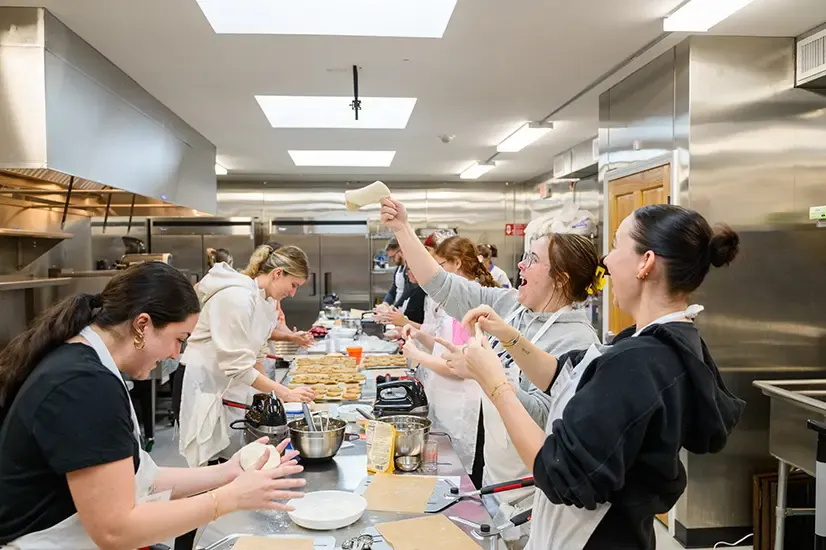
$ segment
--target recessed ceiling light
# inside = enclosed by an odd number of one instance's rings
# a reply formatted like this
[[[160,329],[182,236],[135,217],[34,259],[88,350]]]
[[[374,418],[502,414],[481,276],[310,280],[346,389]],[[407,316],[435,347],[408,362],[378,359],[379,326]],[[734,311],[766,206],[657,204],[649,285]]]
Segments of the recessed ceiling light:
[[[278,96],[256,95],[256,99],[273,128],[376,129],[405,129],[418,99],[412,98],[367,97],[360,98],[361,106],[359,113],[359,120],[355,120],[354,112],[350,105],[353,101],[353,97],[293,96]]]
[[[198,4],[215,32],[219,34],[261,34],[357,36],[420,38],[442,38],[458,0],[197,0]]]
[[[220,164],[216,163],[215,166],[215,174],[218,175],[227,175],[228,173],[227,169],[220,165]]]
[[[460,179],[477,179],[491,170],[496,167],[495,162],[485,163],[474,162],[473,164],[463,171],[460,175]]]
[[[393,161],[396,151],[322,150],[290,150],[288,152],[296,166],[325,167],[389,167]]]
[[[504,140],[497,146],[497,151],[501,153],[522,151],[521,150],[540,138],[553,129],[553,123],[538,123],[528,122],[519,127],[517,130]]]
[[[705,32],[752,2],[754,0],[690,0],[671,15],[665,18],[663,26],[665,32]]]

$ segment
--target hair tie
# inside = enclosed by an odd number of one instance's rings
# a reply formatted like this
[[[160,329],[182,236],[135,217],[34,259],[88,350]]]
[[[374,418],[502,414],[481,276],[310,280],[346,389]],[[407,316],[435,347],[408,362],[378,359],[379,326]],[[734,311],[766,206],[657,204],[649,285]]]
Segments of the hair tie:
[[[606,270],[603,266],[598,266],[595,272],[594,280],[591,285],[588,286],[587,291],[588,295],[593,295],[603,290],[606,284],[605,276],[606,274]]]
[[[90,308],[93,309],[97,309],[102,307],[102,298],[100,293],[91,296],[89,303]]]

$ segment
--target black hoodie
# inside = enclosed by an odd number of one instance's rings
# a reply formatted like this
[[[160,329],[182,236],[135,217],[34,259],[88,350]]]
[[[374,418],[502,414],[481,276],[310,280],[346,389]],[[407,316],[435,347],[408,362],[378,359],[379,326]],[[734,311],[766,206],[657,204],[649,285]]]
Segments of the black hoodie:
[[[656,545],[653,528],[654,515],[670,511],[686,487],[686,472],[678,457],[682,447],[693,453],[715,453],[723,449],[731,431],[739,420],[745,404],[728,391],[714,362],[693,323],[677,322],[650,326],[634,338],[635,327],[627,328],[583,373],[575,394],[568,403],[561,419],[556,420],[533,465],[536,484],[552,503],[593,509],[600,503],[611,502],[610,509],[588,541],[584,549],[625,549],[654,550]],[[559,365],[578,364],[586,353],[582,349],[559,357]]]

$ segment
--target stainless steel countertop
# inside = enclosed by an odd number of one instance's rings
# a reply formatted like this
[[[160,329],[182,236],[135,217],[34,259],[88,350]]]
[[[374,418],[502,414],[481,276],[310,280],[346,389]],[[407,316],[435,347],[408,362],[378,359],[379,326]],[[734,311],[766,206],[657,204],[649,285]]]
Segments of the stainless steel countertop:
[[[241,533],[258,536],[281,534],[300,534],[310,536],[335,536],[337,547],[345,541],[362,533],[364,529],[386,522],[419,517],[408,514],[367,511],[359,521],[349,527],[335,531],[321,532],[306,530],[292,523],[286,513],[266,511],[239,512],[223,517],[207,526],[200,537],[199,546],[208,546],[231,534]],[[366,474],[366,445],[364,441],[354,441],[352,447],[341,450],[332,461],[323,464],[306,465],[303,476],[307,481],[305,492],[332,490],[355,491]],[[441,436],[430,436],[439,439],[439,463],[437,475],[461,477],[461,492],[471,491],[475,489],[447,437]],[[480,500],[464,500],[444,510],[442,515],[457,516],[476,523],[491,523],[491,518]],[[494,549],[505,547],[497,538],[484,541],[479,541],[480,547]],[[472,529],[457,523],[468,534]]]

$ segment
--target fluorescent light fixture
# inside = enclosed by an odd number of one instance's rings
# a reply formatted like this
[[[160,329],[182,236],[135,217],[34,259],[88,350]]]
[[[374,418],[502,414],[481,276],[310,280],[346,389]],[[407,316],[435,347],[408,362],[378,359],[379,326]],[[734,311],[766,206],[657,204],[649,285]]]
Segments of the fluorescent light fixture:
[[[212,28],[218,34],[258,34],[352,36],[416,38],[442,38],[454,10],[457,0],[196,0]]]
[[[494,162],[488,163],[484,163],[474,162],[473,164],[463,171],[460,175],[460,179],[473,180],[477,179],[497,166]]]
[[[276,96],[256,95],[256,99],[273,128],[355,129],[405,129],[418,99],[414,98],[360,97],[362,109],[359,113],[359,120],[355,120],[355,114],[350,105],[353,100],[352,96],[346,97],[292,96]]]
[[[227,169],[220,165],[220,164],[216,163],[215,166],[215,174],[218,175],[227,175],[228,173]]]
[[[389,167],[393,161],[396,151],[335,150],[289,150],[289,154],[296,166],[323,167]]]
[[[504,153],[519,152],[527,146],[539,139],[554,128],[552,123],[542,123],[528,122],[519,127],[517,130],[504,140],[497,146],[497,152]]]
[[[663,29],[667,32],[705,32],[754,1],[752,0],[691,0],[664,19]]]

